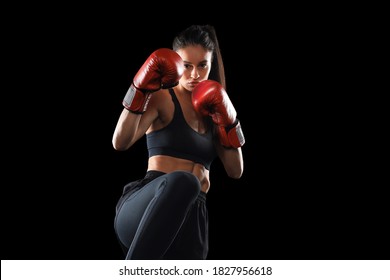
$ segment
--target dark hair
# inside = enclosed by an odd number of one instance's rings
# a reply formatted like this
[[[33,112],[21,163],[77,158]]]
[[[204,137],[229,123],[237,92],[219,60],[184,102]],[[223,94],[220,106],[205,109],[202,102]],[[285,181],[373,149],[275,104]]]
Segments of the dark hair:
[[[211,71],[210,69],[209,79],[214,80],[218,82],[226,89],[226,84],[224,66],[217,37],[216,32],[214,27],[210,25],[192,25],[187,28],[179,33],[173,40],[173,50],[177,51],[188,46],[201,45],[205,49],[212,52]]]

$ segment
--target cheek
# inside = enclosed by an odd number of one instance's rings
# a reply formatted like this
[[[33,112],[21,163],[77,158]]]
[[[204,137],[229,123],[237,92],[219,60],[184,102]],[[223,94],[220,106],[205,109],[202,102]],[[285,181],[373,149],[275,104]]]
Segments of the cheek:
[[[191,75],[191,71],[187,70],[186,69],[183,73],[182,77],[180,78],[183,79],[189,79]]]
[[[184,71],[182,76],[181,77],[179,81],[181,84],[185,84],[190,78],[190,73],[189,75],[187,71]]]
[[[206,69],[208,70],[201,71],[200,74],[202,77],[208,77],[210,72],[210,69]]]

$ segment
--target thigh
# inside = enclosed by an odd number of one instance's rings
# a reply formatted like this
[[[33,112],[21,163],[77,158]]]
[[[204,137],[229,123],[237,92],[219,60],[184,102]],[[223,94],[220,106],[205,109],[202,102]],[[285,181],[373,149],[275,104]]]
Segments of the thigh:
[[[152,200],[155,196],[157,189],[165,179],[163,176],[153,180],[144,186],[138,189],[125,198],[118,207],[118,211],[115,218],[115,229],[117,236],[119,240],[125,247],[129,248],[132,241],[135,235],[141,220],[144,214],[146,209]]]

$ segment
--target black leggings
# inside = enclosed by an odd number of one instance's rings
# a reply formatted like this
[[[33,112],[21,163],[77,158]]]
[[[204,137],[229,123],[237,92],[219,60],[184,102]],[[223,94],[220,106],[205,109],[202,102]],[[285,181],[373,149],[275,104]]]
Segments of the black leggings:
[[[206,206],[206,194],[200,191],[200,183],[197,177],[188,172],[178,171],[167,174],[156,171],[148,171],[143,179],[132,182],[125,186],[122,195],[117,204],[114,226],[117,237],[127,259],[206,259],[208,251],[208,214]]]

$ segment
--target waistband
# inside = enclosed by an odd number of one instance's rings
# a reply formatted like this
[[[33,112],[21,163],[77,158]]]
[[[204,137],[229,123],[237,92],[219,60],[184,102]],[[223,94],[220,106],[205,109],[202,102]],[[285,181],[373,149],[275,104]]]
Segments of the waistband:
[[[150,170],[148,171],[147,171],[143,179],[144,180],[152,180],[156,178],[166,174],[166,173],[160,171]]]
[[[161,176],[166,174],[166,173],[159,171],[154,170],[150,170],[148,171],[147,171],[143,179],[141,184],[144,185],[157,178]],[[204,202],[206,202],[206,196],[207,196],[206,192],[200,191],[197,200]]]

